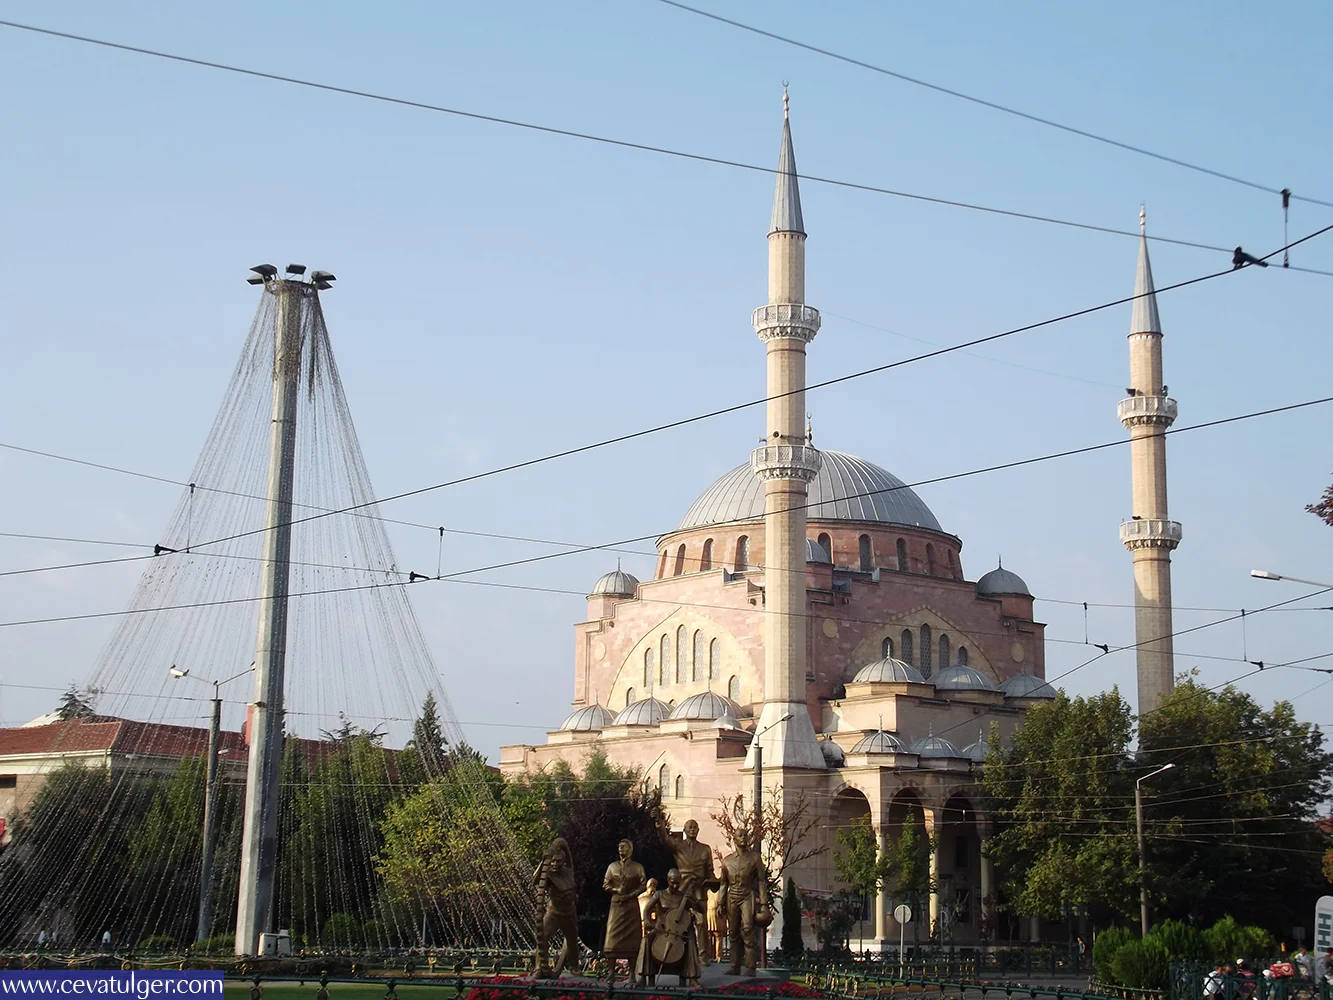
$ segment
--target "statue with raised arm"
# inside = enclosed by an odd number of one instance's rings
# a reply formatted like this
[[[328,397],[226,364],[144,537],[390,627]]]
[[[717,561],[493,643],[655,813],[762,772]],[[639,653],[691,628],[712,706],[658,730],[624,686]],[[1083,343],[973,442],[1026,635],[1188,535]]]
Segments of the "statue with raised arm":
[[[609,865],[604,876],[604,889],[611,894],[603,951],[603,955],[613,963],[619,959],[625,959],[633,970],[633,965],[639,954],[642,935],[642,916],[640,911],[639,896],[645,885],[646,874],[642,865],[632,859],[634,845],[627,838],[618,843],[619,860]]]
[[[754,976],[757,964],[758,946],[755,927],[766,928],[772,919],[769,903],[767,874],[759,854],[752,849],[750,831],[743,827],[736,831],[736,851],[722,860],[720,880],[721,891],[725,894],[727,923],[730,934],[730,962],[729,975],[740,975],[743,955],[745,975]]]
[[[699,825],[694,819],[686,820],[682,835],[671,832],[664,814],[659,807],[655,813],[659,837],[664,846],[673,854],[681,879],[681,890],[689,894],[702,903],[706,901],[706,890],[716,886],[711,847],[698,841]]]
[[[552,841],[534,875],[534,881],[541,910],[537,933],[537,944],[534,976],[539,979],[558,978],[566,967],[577,971],[578,925],[576,910],[577,892],[572,854],[566,841],[561,837]],[[557,931],[563,932],[564,943],[554,969],[550,966],[549,949],[551,940]]]

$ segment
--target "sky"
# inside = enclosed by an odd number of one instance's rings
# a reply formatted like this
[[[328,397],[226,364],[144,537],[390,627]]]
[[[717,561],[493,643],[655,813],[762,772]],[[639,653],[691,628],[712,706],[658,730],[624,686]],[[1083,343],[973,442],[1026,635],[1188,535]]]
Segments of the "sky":
[[[195,464],[253,317],[259,294],[243,281],[251,263],[299,261],[338,274],[323,308],[374,485],[381,496],[420,488],[763,396],[763,350],[748,322],[763,301],[773,176],[293,86],[0,27],[0,442],[182,482]],[[784,80],[801,173],[1136,232],[1141,202],[1152,235],[1264,254],[1285,242],[1278,188],[1333,202],[1329,116],[1333,7],[1241,4],[708,4],[708,10],[854,58],[1257,182],[1260,191],[1002,114],[651,1],[534,3],[121,4],[0,2],[0,19],[490,115],[754,164],[776,165]],[[809,355],[809,379],[820,381],[1123,297],[1132,293],[1137,240],[804,181],[809,300],[825,317]],[[869,458],[910,483],[1125,437],[1115,412],[1127,381],[1128,304],[809,393],[817,444]],[[1171,437],[1170,512],[1185,528],[1172,568],[1178,630],[1305,594],[1311,587],[1250,579],[1253,567],[1333,583],[1333,531],[1305,512],[1333,475],[1330,404]],[[969,579],[1003,561],[1028,581],[1047,629],[1047,676],[1067,673],[1108,645],[1132,644],[1132,572],[1117,526],[1130,513],[1128,449],[1115,449],[923,487],[918,492],[962,546]],[[653,574],[651,543],[469,576],[526,590],[438,582],[410,590],[432,655],[469,740],[494,758],[501,743],[538,741],[568,712],[574,632],[588,587],[618,559],[641,578]],[[670,530],[706,485],[746,458],[763,420],[755,408],[386,505],[384,515],[465,531],[594,544]],[[1252,267],[1160,296],[1166,379],[1186,425],[1328,396],[1330,276]],[[0,577],[0,723],[18,724],[51,709],[61,688],[90,677],[114,619],[9,626],[27,619],[115,611],[128,603],[139,572],[134,563]],[[153,545],[180,497],[180,487],[0,448],[0,532]],[[1306,721],[1333,723],[1333,674],[1250,667],[1333,653],[1331,595],[1179,636],[1176,663],[1211,685],[1234,679],[1263,703],[1290,698]],[[0,536],[0,572],[143,550]],[[442,555],[446,573],[549,552],[552,548],[450,531]],[[1228,268],[1229,254],[1156,242],[1151,253],[1158,287]],[[1134,703],[1134,654],[1120,651],[1059,681],[1077,695],[1117,686]],[[393,527],[400,567],[436,568],[437,532]],[[1333,232],[1292,250],[1292,264],[1333,271]],[[1293,201],[1290,239],[1333,223],[1333,209]]]

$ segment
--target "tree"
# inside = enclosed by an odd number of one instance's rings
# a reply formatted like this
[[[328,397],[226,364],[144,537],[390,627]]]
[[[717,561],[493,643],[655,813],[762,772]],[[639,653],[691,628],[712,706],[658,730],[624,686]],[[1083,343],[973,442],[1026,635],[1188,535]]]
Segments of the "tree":
[[[1001,744],[997,728],[991,731],[989,757],[981,780],[995,819],[995,832],[988,845],[1007,904],[1015,913],[1053,918],[1075,907],[1084,907],[1101,920],[1137,912],[1138,883],[1137,850],[1133,821],[1133,778],[1125,765],[1133,731],[1128,706],[1114,687],[1110,692],[1071,699],[1062,692],[1051,702],[1030,709],[1007,749]]]
[[[1306,511],[1316,516],[1333,527],[1333,484],[1325,489],[1318,502],[1306,506]]]
[[[936,888],[930,873],[930,855],[936,848],[933,838],[927,837],[921,832],[924,825],[922,815],[918,813],[905,817],[892,860],[892,868],[896,875],[894,882],[894,891],[896,895],[908,901],[914,912],[913,931],[914,940],[919,939],[919,931],[929,897]],[[928,930],[933,935],[936,929],[932,927]]]
[[[422,704],[421,714],[414,720],[411,737],[404,748],[400,768],[406,786],[414,786],[428,779],[441,776],[446,768],[449,755],[449,741],[444,735],[434,694],[428,693]]]
[[[782,902],[782,913],[783,921],[780,944],[780,950],[785,961],[791,963],[798,962],[805,952],[805,948],[801,925],[802,921],[802,910],[800,896],[795,880],[789,878],[786,882],[786,887]]]
[[[97,688],[90,687],[81,691],[77,688],[75,684],[71,683],[68,689],[62,694],[55,712],[58,719],[62,721],[92,718],[94,713],[96,697],[100,693]]]
[[[854,819],[847,828],[837,830],[835,835],[837,844],[833,859],[839,879],[862,900],[857,915],[863,914],[867,897],[877,894],[895,870],[894,858],[880,850],[869,813]]]
[[[826,853],[829,847],[812,839],[811,835],[819,826],[819,820],[804,792],[797,794],[784,806],[781,786],[776,786],[768,796],[759,815],[753,807],[746,808],[743,795],[721,798],[721,809],[709,815],[721,828],[728,847],[735,851],[741,840],[751,841],[752,831],[759,830],[762,837],[760,854],[769,879],[769,899],[779,898],[785,874],[802,863]]]

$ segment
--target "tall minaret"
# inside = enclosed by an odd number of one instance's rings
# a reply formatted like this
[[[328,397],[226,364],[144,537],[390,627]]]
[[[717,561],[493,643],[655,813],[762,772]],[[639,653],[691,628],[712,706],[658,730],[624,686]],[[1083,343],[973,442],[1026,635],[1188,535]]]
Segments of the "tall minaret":
[[[768,303],[753,311],[752,324],[766,348],[768,398],[764,442],[752,454],[751,467],[765,486],[764,704],[757,727],[765,768],[826,768],[806,703],[806,523],[807,486],[819,472],[820,456],[807,439],[805,427],[806,347],[821,327],[819,312],[805,304],[805,240],[787,96],[784,88],[784,124],[769,236]]]
[[[1182,538],[1180,523],[1168,520],[1165,430],[1177,419],[1177,402],[1168,396],[1163,377],[1160,324],[1146,237],[1146,212],[1140,209],[1141,235],[1130,334],[1130,394],[1118,404],[1118,417],[1131,434],[1133,519],[1121,522],[1121,541],[1132,554],[1134,567],[1138,690],[1139,716],[1158,708],[1174,685],[1170,556]]]

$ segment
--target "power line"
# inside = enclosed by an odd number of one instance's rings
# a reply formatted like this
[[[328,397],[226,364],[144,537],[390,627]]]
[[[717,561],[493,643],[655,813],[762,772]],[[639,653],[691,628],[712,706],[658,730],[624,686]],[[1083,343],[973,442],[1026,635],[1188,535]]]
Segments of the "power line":
[[[1046,118],[934,83],[731,19],[672,0],[659,0],[668,6],[786,44],[942,94],[1114,147],[1267,193],[1281,196],[1285,191],[1208,167]],[[1286,192],[1291,199],[1331,208],[1333,202]]]
[[[638,151],[767,174],[777,174],[776,168],[717,156],[708,155],[486,114],[263,71],[9,21],[0,20],[0,26],[135,54],[389,104]],[[1113,235],[1139,238],[1142,233],[1125,230],[898,190],[880,186],[808,174],[798,174],[800,179],[808,182],[1012,218]],[[1147,236],[1158,242],[1229,254],[1233,249],[1159,236]],[[1332,277],[1333,273],[1290,267],[1285,270],[1300,270]]]

